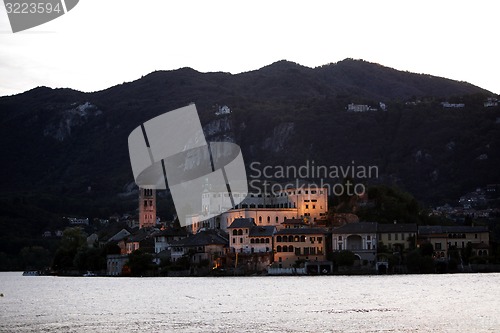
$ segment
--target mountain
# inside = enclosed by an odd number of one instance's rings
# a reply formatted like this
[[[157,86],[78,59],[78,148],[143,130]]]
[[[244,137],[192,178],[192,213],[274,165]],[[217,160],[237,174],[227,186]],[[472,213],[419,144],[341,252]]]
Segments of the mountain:
[[[254,71],[234,75],[220,72],[201,73],[189,68],[154,72],[137,80],[92,93],[84,93],[69,89],[36,88],[21,94],[0,98],[1,166],[3,177],[0,192],[0,204],[10,209],[1,211],[2,216],[16,217],[20,214],[11,207],[16,202],[47,212],[62,214],[78,214],[104,217],[121,209],[133,207],[136,201],[128,153],[127,140],[129,133],[141,123],[165,112],[195,102],[207,135],[213,140],[221,139],[234,141],[241,146],[246,164],[257,161],[264,165],[302,166],[309,160],[319,166],[355,165],[378,166],[379,178],[370,181],[395,184],[408,191],[424,202],[435,203],[456,199],[457,195],[488,183],[499,183],[500,151],[500,111],[498,107],[484,108],[483,103],[492,93],[471,84],[428,75],[403,72],[361,60],[347,59],[336,63],[311,69],[289,61],[280,61]],[[375,112],[347,112],[346,108],[349,103],[370,105],[379,109]],[[216,116],[217,107],[227,105],[233,112],[228,116]],[[465,108],[443,108],[442,101],[465,104]],[[387,111],[380,110],[379,102],[387,105]],[[172,207],[170,202],[165,209],[166,213]]]

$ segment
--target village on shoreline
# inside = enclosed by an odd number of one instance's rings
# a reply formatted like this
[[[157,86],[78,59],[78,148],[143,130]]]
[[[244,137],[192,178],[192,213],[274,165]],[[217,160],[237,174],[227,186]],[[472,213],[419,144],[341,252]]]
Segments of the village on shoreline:
[[[139,213],[137,218],[113,216],[100,230],[87,235],[82,230],[90,224],[87,218],[69,218],[70,227],[60,234],[68,252],[58,251],[52,267],[41,272],[33,270],[24,275],[49,274],[53,275],[86,276],[214,276],[289,275],[345,275],[480,272],[500,271],[500,266],[493,261],[490,231],[487,225],[462,224],[444,225],[421,225],[394,220],[391,224],[374,221],[362,221],[353,213],[329,214],[327,190],[302,183],[302,186],[285,187],[282,191],[270,194],[244,193],[246,199],[231,209],[223,211],[230,204],[228,198],[207,188],[202,195],[203,213],[189,215],[186,219],[186,227],[181,227],[179,221],[161,222],[156,215],[156,191],[151,189],[139,189]],[[361,205],[369,206],[373,204],[366,195],[357,198]],[[438,214],[442,209],[436,209],[431,214]]]

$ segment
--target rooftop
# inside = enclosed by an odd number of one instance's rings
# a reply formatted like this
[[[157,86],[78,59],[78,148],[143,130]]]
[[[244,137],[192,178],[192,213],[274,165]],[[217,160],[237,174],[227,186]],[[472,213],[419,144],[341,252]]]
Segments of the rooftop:
[[[419,234],[423,235],[424,234],[439,234],[460,233],[472,233],[489,232],[488,227],[484,226],[419,226],[418,229]]]
[[[328,232],[324,229],[318,228],[294,228],[290,229],[283,229],[277,232],[276,235],[296,235],[315,234],[324,234]]]
[[[256,226],[251,228],[249,233],[249,237],[272,237],[275,232],[275,227],[273,226]]]
[[[250,228],[256,226],[256,225],[253,218],[236,218],[231,224],[228,228]]]
[[[211,245],[227,245],[229,240],[221,234],[214,230],[206,230],[208,231],[203,231],[196,234],[180,240],[172,242],[171,246],[193,247]]]
[[[333,232],[335,234],[349,234],[370,233],[376,233],[377,231],[377,223],[375,222],[360,222],[356,223],[350,223],[340,227],[334,229]]]
[[[399,223],[397,224],[378,224],[378,232],[385,233],[409,232],[417,233],[417,225],[415,224],[409,224]]]

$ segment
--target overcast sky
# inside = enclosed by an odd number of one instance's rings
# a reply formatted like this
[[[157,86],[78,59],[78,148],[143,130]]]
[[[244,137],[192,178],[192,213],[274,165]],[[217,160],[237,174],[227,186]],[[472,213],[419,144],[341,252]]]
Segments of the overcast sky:
[[[256,69],[282,59],[290,60],[309,67],[314,67],[348,58],[362,59],[398,69],[430,74],[468,82],[500,94],[500,72],[497,66],[500,58],[499,33],[500,1],[382,1],[272,1],[239,1],[95,0],[80,0],[79,4],[65,15],[50,22],[23,32],[12,34],[4,5],[0,5],[0,96],[19,93],[37,86],[67,87],[87,92],[101,90],[120,83],[137,79],[155,70],[169,70],[184,67],[191,67],[201,72],[218,71],[237,73]]]

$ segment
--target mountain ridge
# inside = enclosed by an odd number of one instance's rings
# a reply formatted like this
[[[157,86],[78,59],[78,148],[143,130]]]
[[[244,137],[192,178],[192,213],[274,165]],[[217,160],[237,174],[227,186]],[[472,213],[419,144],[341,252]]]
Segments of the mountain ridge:
[[[337,63],[311,68],[287,61],[279,61],[257,70],[236,74],[217,72],[202,73],[190,68],[152,72],[136,80],[91,93],[62,88],[38,87],[20,94],[0,98],[0,129],[4,134],[0,150],[6,161],[0,169],[6,177],[0,196],[29,192],[46,194],[56,198],[77,198],[81,201],[62,208],[51,202],[58,212],[70,212],[71,208],[84,214],[87,205],[106,205],[133,180],[128,157],[127,138],[129,133],[142,122],[195,101],[203,126],[221,130],[214,138],[228,138],[241,145],[246,163],[257,161],[268,164],[300,164],[309,159],[325,165],[349,164],[352,159],[359,163],[380,165],[382,182],[394,183],[413,193],[421,200],[435,202],[449,199],[461,191],[485,182],[499,182],[494,169],[499,166],[498,107],[485,109],[482,104],[484,99],[495,94],[470,84],[432,76],[399,71],[380,65],[359,60],[347,59]],[[353,113],[345,111],[349,103],[377,106],[379,102],[387,103],[389,111]],[[232,111],[228,125],[220,125],[215,114],[217,106],[228,105]],[[464,102],[468,106],[463,110],[445,110],[439,103],[443,101]],[[486,160],[476,159],[483,154],[488,155]]]

